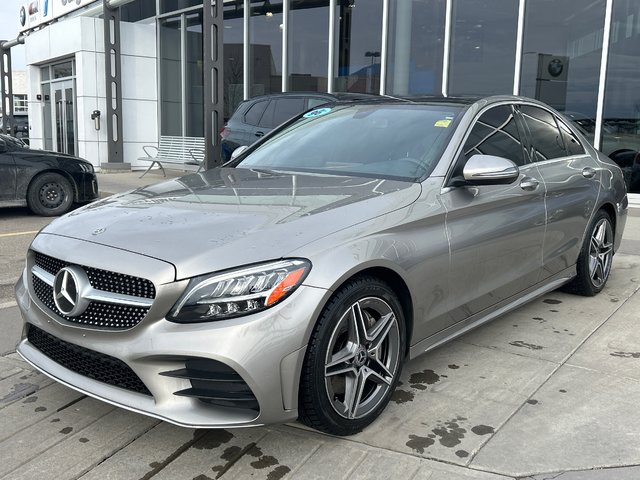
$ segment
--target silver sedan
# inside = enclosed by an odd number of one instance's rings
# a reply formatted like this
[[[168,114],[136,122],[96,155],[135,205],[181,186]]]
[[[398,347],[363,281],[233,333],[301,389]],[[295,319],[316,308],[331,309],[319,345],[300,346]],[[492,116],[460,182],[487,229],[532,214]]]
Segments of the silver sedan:
[[[39,233],[28,252],[26,268],[15,290],[25,324],[18,352],[30,363],[53,378],[84,393],[128,409],[189,427],[237,427],[300,420],[311,427],[337,435],[355,434],[371,423],[387,405],[406,361],[559,286],[581,295],[595,295],[604,287],[625,226],[627,201],[622,173],[615,164],[588,144],[578,131],[550,107],[526,98],[505,96],[478,99],[394,98],[330,104],[297,116],[219,168],[105,199],[57,219]]]

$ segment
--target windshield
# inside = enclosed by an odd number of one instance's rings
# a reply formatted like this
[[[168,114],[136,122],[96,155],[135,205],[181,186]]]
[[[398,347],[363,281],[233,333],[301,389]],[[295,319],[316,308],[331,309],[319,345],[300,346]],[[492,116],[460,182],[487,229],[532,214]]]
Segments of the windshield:
[[[237,166],[243,168],[258,168],[272,170],[310,171],[321,173],[367,176],[408,180],[414,180],[425,177],[432,171],[440,157],[453,128],[453,123],[462,108],[458,106],[412,104],[397,104],[353,105],[318,108],[303,115],[296,121],[274,135],[247,155]]]

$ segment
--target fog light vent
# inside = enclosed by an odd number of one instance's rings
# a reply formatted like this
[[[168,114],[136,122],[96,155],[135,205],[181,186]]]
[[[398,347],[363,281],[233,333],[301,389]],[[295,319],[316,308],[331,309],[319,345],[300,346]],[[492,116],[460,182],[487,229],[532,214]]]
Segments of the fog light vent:
[[[220,362],[210,359],[192,358],[185,361],[185,368],[171,371],[162,372],[161,375],[169,377],[186,379],[190,381],[191,388],[174,392],[174,395],[196,398],[205,403],[221,406],[259,411],[259,403],[250,388],[238,373],[228,366]]]

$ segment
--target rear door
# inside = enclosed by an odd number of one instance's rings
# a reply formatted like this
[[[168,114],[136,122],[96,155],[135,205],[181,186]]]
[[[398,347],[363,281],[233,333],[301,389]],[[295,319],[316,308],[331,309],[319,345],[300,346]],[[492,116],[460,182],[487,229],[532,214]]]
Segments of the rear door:
[[[528,133],[527,148],[527,158],[538,167],[546,189],[546,232],[543,249],[543,265],[540,281],[575,265],[582,243],[582,239],[597,201],[600,185],[601,172],[596,161],[586,152],[580,141],[567,124],[550,111],[534,105],[520,105],[519,110]]]
[[[511,104],[492,107],[481,114],[470,131],[454,170],[454,175],[461,174],[465,162],[475,154],[495,155],[512,160],[520,169],[520,177],[511,184],[454,187],[442,195],[442,201],[447,211],[446,226],[450,244],[450,270],[449,281],[451,309],[456,322],[462,320],[514,295],[535,284],[539,276],[542,262],[542,247],[545,225],[544,186],[535,165],[527,162],[524,153],[521,132]]]

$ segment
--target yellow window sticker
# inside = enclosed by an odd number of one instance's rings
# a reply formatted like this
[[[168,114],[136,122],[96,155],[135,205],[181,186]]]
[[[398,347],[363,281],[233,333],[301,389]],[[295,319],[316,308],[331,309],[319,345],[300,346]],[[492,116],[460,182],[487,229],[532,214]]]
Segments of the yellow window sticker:
[[[437,127],[444,128],[448,128],[452,120],[450,119],[443,119],[435,122],[434,126]]]

